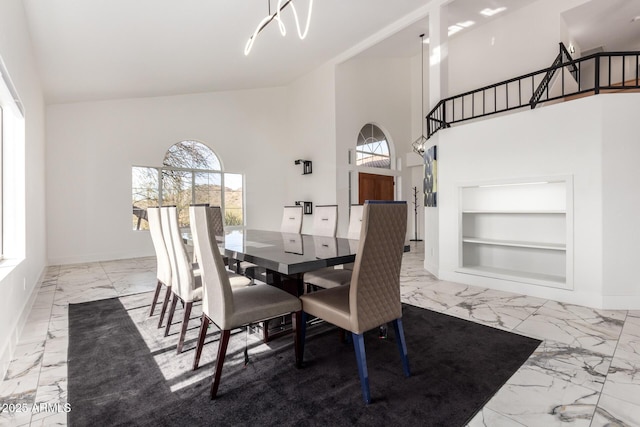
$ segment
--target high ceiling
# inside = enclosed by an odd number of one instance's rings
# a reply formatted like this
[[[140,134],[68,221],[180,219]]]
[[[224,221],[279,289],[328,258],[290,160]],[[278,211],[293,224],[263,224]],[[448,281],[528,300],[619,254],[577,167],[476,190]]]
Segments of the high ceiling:
[[[55,103],[244,89],[285,85],[331,59],[341,56],[346,51],[378,56],[411,56],[417,54],[416,36],[428,29],[426,0],[315,0],[308,38],[301,42],[296,36],[290,7],[285,10],[283,19],[289,34],[282,38],[274,21],[259,35],[250,54],[245,56],[242,49],[258,23],[268,12],[269,0],[24,0],[24,5],[44,88],[47,103]],[[625,16],[617,19],[630,21],[628,14],[640,15],[640,0],[592,0],[583,10],[566,15],[567,22],[581,37],[602,40],[605,35],[613,40],[612,27],[605,27],[600,14],[616,15],[621,9]],[[473,20],[478,26],[489,19],[478,16],[478,11],[485,8],[507,7],[506,13],[537,0],[454,0],[450,5],[448,15],[449,24]],[[300,15],[305,18],[309,0],[294,0]],[[638,37],[639,22],[620,38]],[[277,2],[272,0],[271,7],[275,9]],[[375,45],[376,38],[385,40]],[[617,21],[606,20],[611,26]],[[623,40],[614,40],[619,46]]]

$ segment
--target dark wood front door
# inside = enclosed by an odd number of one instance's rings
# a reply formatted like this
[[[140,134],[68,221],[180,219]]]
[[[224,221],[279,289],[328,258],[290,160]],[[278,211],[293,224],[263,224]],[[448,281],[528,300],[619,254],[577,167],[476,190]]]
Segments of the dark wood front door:
[[[394,200],[394,176],[369,174],[365,173],[359,173],[359,204],[364,204],[365,200]]]

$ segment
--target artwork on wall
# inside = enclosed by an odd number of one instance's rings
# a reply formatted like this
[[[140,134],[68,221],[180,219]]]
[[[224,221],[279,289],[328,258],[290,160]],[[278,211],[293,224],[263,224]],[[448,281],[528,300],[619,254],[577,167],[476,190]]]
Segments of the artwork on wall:
[[[437,207],[437,147],[434,145],[424,152],[424,207]]]

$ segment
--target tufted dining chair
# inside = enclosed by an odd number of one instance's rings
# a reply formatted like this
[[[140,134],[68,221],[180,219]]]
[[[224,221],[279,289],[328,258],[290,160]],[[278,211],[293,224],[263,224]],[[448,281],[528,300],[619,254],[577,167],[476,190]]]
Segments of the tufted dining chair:
[[[261,284],[239,288],[232,287],[224,268],[224,264],[217,245],[209,243],[210,234],[207,209],[199,206],[192,206],[189,211],[195,250],[199,260],[203,283],[202,321],[195,354],[193,369],[197,369],[209,324],[211,321],[221,330],[221,334],[213,379],[210,393],[211,399],[216,398],[231,330],[252,323],[292,313],[293,319],[296,365],[300,364],[301,350],[299,336],[301,329],[301,304],[298,298],[271,285]]]
[[[147,209],[147,218],[149,225],[150,233],[156,256],[157,283],[152,302],[149,316],[153,316],[154,310],[163,285],[167,288],[161,311],[159,323],[159,328],[162,323],[171,294],[171,274],[172,274],[170,262],[163,235],[162,229],[160,207],[151,207]]]
[[[364,339],[364,333],[381,325],[392,322],[405,376],[410,376],[410,371],[402,322],[402,307],[400,299],[400,271],[406,233],[407,215],[406,202],[365,202],[363,214],[362,229],[351,282],[348,286],[342,286],[323,290],[301,296],[303,314],[301,342],[303,347],[307,315],[313,315],[352,333],[363,397],[366,404],[371,403]]]
[[[326,289],[349,284],[352,276],[353,263],[343,264],[342,268],[327,267],[305,273],[304,280],[308,286],[313,287]],[[347,234],[347,238],[355,240],[359,239],[360,235],[363,209],[363,205],[352,205],[350,212],[350,220]]]

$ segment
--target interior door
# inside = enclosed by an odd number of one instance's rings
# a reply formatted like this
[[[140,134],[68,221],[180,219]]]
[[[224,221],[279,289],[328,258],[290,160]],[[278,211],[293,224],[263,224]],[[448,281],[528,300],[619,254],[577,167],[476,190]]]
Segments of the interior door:
[[[392,176],[363,173],[359,173],[359,204],[364,204],[365,200],[394,200],[394,177]]]

